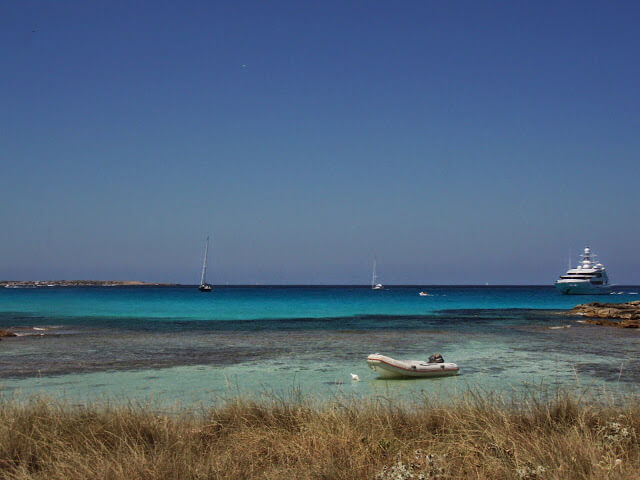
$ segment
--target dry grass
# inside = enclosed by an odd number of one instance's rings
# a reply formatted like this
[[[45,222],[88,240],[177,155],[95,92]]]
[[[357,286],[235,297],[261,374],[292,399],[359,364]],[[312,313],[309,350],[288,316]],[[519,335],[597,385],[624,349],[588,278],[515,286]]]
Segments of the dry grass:
[[[562,395],[546,398],[530,396],[514,403],[484,395],[468,395],[447,406],[437,402],[401,406],[386,401],[317,403],[301,398],[257,402],[239,398],[207,411],[158,414],[138,405],[115,406],[95,405],[81,407],[40,399],[0,401],[0,479],[252,479],[409,479],[428,478],[531,479],[640,478],[639,436],[640,428],[640,405],[630,402],[625,405],[590,405]]]

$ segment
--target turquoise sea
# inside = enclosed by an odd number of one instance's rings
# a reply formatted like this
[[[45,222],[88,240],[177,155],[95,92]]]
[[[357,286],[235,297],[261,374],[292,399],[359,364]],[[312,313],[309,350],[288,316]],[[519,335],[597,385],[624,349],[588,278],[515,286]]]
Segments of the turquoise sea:
[[[617,287],[614,294],[605,296],[561,296],[551,287],[510,287],[394,286],[378,292],[366,287],[286,287],[216,287],[211,294],[202,294],[194,287],[55,287],[31,289],[0,289],[0,328],[9,328],[21,336],[0,341],[0,396],[46,393],[82,401],[89,399],[149,399],[186,404],[210,403],[232,395],[285,394],[295,388],[322,398],[340,395],[400,397],[458,392],[471,388],[505,393],[543,386],[576,388],[593,393],[637,393],[640,380],[640,331],[587,325],[563,312],[580,303],[595,301],[621,302],[638,299],[639,287]],[[378,380],[365,364],[366,355],[377,352],[401,359],[424,359],[436,352],[460,366],[460,376],[435,379],[401,380]],[[352,381],[350,373],[357,373],[362,381]],[[427,291],[430,296],[420,297],[419,291]]]

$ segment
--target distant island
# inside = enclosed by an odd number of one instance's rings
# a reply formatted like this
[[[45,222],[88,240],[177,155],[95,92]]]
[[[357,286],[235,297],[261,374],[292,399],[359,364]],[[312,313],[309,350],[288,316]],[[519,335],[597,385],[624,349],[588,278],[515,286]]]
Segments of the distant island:
[[[47,287],[94,287],[117,286],[174,286],[178,284],[166,283],[154,283],[138,281],[126,281],[104,280],[48,280],[46,281],[0,281],[0,286],[8,288],[24,288]]]

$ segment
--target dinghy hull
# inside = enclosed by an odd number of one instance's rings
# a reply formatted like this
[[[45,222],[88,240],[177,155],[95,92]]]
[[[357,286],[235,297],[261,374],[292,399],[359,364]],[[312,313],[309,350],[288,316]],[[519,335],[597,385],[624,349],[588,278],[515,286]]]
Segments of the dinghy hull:
[[[422,361],[405,361],[397,360],[383,355],[375,354],[367,356],[367,363],[372,370],[377,373],[380,378],[409,378],[407,377],[422,378],[437,377],[455,375],[459,374],[459,367],[454,363],[429,363]]]

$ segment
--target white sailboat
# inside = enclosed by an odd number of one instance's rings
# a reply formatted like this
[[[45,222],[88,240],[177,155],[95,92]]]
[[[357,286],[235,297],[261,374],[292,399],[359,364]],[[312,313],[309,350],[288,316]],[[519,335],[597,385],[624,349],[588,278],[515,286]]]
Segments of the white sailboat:
[[[372,280],[371,288],[374,290],[380,290],[384,288],[382,284],[377,282],[376,266],[377,262],[377,258],[374,257]]]
[[[205,252],[203,262],[201,276],[201,280],[199,288],[199,291],[204,292],[212,292],[212,285],[207,283],[206,282],[206,273],[207,261],[209,241],[209,236],[207,236],[205,248]]]

